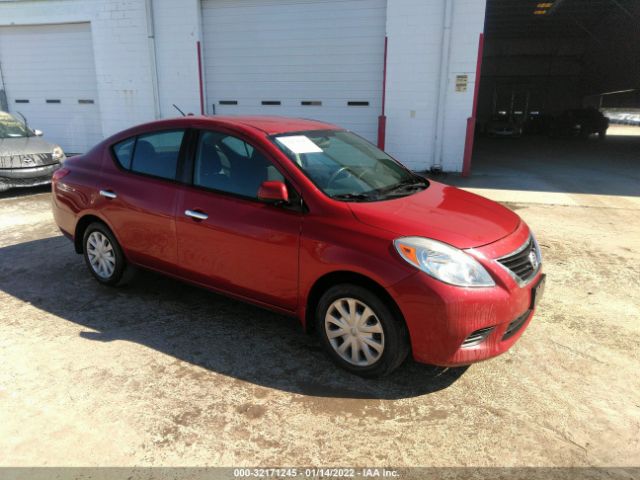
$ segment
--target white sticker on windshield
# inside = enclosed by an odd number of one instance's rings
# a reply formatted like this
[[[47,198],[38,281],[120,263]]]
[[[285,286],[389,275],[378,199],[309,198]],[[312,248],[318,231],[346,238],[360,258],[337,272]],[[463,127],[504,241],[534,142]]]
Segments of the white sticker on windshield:
[[[303,135],[299,135],[295,136],[288,136],[276,137],[276,140],[284,145],[295,154],[317,153],[321,153],[323,150],[314,143],[307,137]]]

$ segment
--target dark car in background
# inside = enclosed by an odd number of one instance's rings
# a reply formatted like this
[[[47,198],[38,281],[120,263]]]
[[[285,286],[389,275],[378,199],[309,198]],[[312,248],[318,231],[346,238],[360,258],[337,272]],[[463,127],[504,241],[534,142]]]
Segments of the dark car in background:
[[[28,187],[51,183],[52,174],[61,167],[61,163],[66,159],[65,155],[61,147],[48,142],[41,137],[42,132],[32,130],[23,122],[6,112],[0,111],[0,192],[15,187]]]
[[[526,135],[548,135],[550,126],[553,117],[549,115],[539,111],[533,111],[528,113],[527,118],[523,126],[525,136]]]
[[[600,111],[594,108],[586,108],[582,109],[573,109],[564,111],[562,114],[556,117],[551,121],[549,133],[551,137],[556,138],[576,137],[587,138],[593,134],[597,134],[601,140],[605,139],[609,123],[609,119],[603,115]]]
[[[521,122],[511,116],[504,114],[494,114],[486,124],[485,127],[485,132],[488,136],[497,137],[508,137],[517,138],[523,135],[523,126]]]

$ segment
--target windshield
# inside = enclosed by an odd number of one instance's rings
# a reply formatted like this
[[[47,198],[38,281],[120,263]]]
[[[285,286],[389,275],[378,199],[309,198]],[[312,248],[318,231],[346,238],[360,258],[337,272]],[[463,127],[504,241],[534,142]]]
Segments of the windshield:
[[[326,195],[341,201],[375,201],[409,195],[428,187],[428,181],[411,172],[375,146],[355,134],[344,131],[322,130],[272,136],[276,144]]]
[[[6,112],[0,112],[0,139],[9,138],[17,138],[34,136],[33,134],[25,124]]]

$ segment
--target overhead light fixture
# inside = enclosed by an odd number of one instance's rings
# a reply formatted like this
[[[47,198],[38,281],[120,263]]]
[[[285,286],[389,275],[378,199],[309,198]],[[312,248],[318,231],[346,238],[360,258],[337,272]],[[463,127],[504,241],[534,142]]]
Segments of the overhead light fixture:
[[[553,0],[549,2],[538,2],[533,12],[534,15],[546,15],[549,11],[554,5],[554,4]]]

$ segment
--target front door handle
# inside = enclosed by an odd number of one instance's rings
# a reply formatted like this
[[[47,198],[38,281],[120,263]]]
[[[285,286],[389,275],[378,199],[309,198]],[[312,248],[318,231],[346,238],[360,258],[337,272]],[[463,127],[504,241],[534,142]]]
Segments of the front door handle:
[[[185,215],[194,219],[199,220],[205,220],[209,217],[208,216],[207,214],[201,211],[197,210],[185,210]]]
[[[100,190],[99,193],[102,196],[110,199],[114,199],[117,198],[117,197],[116,193],[110,190]]]

